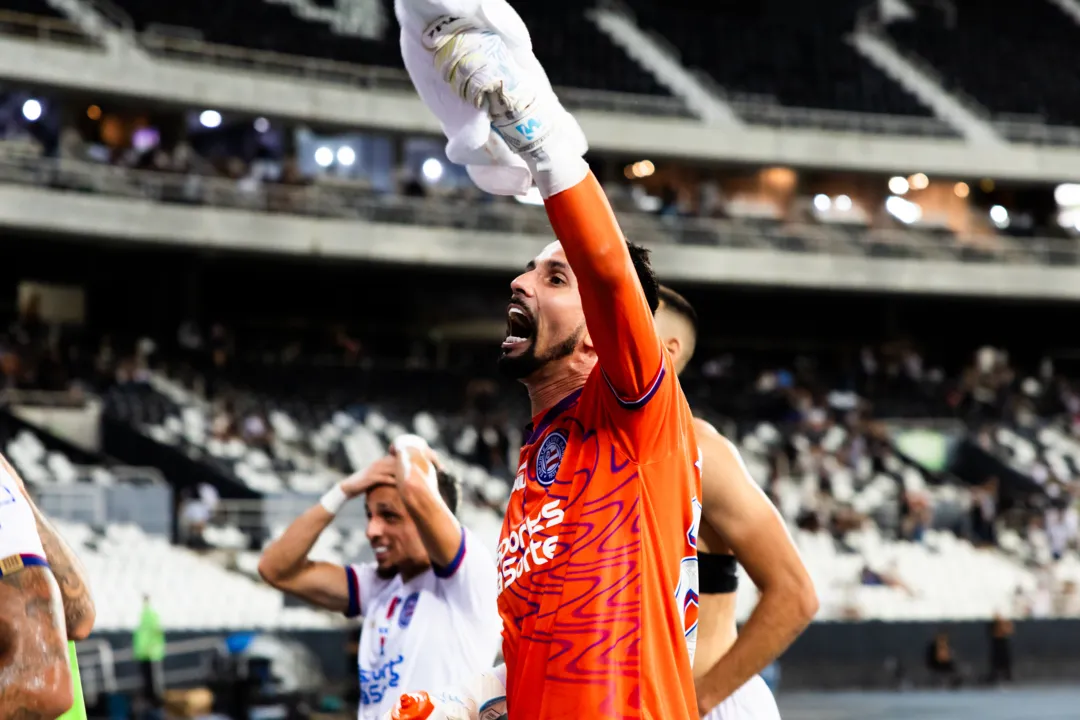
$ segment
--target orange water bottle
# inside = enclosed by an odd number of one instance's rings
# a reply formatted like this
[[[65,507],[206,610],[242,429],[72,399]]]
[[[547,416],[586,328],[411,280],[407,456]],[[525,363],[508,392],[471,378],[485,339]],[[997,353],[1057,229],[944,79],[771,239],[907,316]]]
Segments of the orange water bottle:
[[[391,714],[392,720],[425,720],[430,717],[436,708],[426,692],[421,691],[414,693],[407,693],[402,695]]]

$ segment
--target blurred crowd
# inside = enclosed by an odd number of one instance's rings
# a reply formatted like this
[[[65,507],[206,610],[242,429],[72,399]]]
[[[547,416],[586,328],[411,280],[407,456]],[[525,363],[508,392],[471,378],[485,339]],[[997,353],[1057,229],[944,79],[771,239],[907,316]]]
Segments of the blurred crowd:
[[[870,524],[896,540],[922,544],[928,530],[947,530],[980,546],[999,546],[1041,573],[1037,589],[1017,588],[1013,617],[1041,617],[1061,612],[1080,613],[1076,583],[1056,581],[1053,569],[1059,558],[1080,549],[1080,487],[1074,466],[1037,445],[1047,428],[1061,432],[1062,442],[1076,442],[1080,460],[1080,397],[1048,359],[1031,373],[1018,372],[1003,350],[980,347],[959,374],[928,366],[914,345],[895,343],[861,350],[857,363],[837,368],[805,354],[783,361],[741,353],[710,357],[686,374],[684,384],[692,405],[740,446],[751,473],[794,529],[830,536],[840,551],[853,552],[848,539]],[[260,386],[247,366],[233,367],[245,349],[224,324],[182,323],[174,338],[82,338],[42,319],[39,296],[29,294],[0,340],[0,379],[5,389],[66,391],[76,396],[87,390],[148,383],[153,369],[165,367],[209,406],[208,437],[222,443],[237,442],[272,456],[279,440],[270,413],[275,387]],[[495,379],[455,377],[453,390],[437,373],[406,380],[417,397],[425,397],[424,383],[438,382],[443,396],[457,399],[437,409],[450,431],[450,450],[464,460],[508,481],[513,474],[515,448],[527,413],[520,396]],[[952,444],[964,437],[1002,463],[961,479],[910,456],[898,437],[898,427],[912,427],[924,423],[949,423]],[[345,327],[336,327],[316,338],[279,348],[274,357],[296,367],[295,398],[304,398],[302,378],[313,354],[323,362],[360,372],[372,362],[364,343]],[[182,501],[183,525],[197,527],[208,523],[217,503],[209,487],[191,491]],[[865,565],[859,572],[858,583],[906,588],[896,567]],[[310,404],[342,409],[365,400],[349,391]],[[1011,437],[1031,437],[1034,449],[1019,462],[1007,440]],[[325,449],[306,447],[323,464],[341,469],[340,459],[325,455]],[[423,350],[403,368],[424,368]],[[1019,486],[1013,472],[1030,484]]]

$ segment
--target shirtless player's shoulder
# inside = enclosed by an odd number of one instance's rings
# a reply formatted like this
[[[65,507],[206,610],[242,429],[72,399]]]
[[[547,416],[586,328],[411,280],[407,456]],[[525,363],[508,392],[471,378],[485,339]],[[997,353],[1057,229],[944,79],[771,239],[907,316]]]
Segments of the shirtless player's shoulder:
[[[778,712],[770,692],[757,674],[789,646],[817,611],[817,599],[812,582],[778,512],[748,472],[735,445],[704,420],[696,417],[693,423],[698,445],[702,493],[702,514],[698,540],[700,607],[694,674],[700,714],[714,719],[735,720],[778,718]],[[691,305],[674,291],[661,286],[656,325],[678,372],[682,371],[692,356],[697,339],[696,316]],[[737,561],[762,593],[757,607],[739,634],[735,619],[735,592],[737,588]]]

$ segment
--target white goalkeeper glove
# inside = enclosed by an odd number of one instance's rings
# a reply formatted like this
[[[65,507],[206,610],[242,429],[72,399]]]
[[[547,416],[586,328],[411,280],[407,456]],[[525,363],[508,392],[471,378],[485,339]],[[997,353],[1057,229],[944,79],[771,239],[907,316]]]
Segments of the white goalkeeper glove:
[[[588,150],[584,135],[574,118],[559,104],[543,69],[532,52],[531,39],[521,19],[505,0],[395,0],[395,9],[400,24],[403,59],[419,95],[437,117],[449,141],[445,150],[450,161],[466,166],[471,177],[483,191],[504,195],[524,195],[533,183],[526,163],[514,153],[531,152],[554,139],[580,157]]]
[[[507,720],[505,680],[505,665],[501,665],[479,675],[461,687],[437,693],[408,693],[401,696],[393,710],[383,716],[383,720]]]

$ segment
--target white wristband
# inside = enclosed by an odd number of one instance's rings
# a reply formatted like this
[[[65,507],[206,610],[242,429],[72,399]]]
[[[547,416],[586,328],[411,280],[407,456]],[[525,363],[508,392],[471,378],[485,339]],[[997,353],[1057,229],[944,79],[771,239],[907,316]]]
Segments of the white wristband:
[[[341,483],[337,483],[320,498],[320,505],[332,515],[336,515],[348,500],[349,498],[341,487]]]

